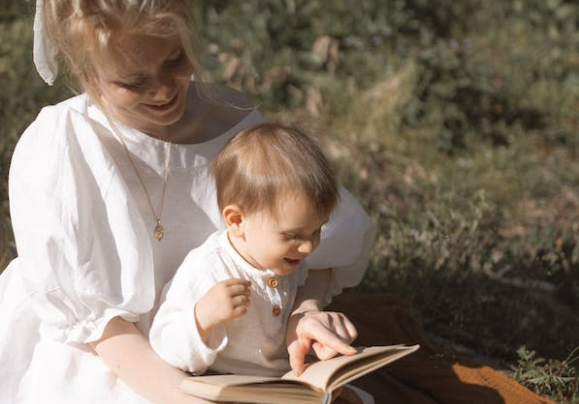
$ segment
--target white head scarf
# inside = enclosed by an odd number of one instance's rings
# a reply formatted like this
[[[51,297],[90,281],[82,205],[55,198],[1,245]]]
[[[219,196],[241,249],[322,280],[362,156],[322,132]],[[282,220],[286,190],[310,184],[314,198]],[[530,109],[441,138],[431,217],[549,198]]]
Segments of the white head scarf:
[[[36,9],[33,28],[34,32],[33,57],[34,63],[39,74],[47,84],[52,85],[54,82],[58,74],[58,66],[57,59],[58,49],[46,32],[43,15],[43,0],[36,0]]]

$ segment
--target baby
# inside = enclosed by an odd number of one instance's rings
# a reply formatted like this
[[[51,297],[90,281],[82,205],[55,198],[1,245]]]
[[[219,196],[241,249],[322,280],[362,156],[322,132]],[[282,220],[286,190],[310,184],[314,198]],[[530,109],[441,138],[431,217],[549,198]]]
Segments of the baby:
[[[320,242],[322,228],[339,200],[339,188],[327,161],[317,144],[300,130],[276,124],[261,124],[242,131],[229,141],[214,161],[213,167],[218,203],[226,228],[211,235],[204,244],[190,252],[165,290],[165,297],[155,318],[150,333],[151,344],[162,358],[175,366],[195,374],[207,372],[249,374],[279,377],[290,369],[286,344],[286,324],[291,313],[297,291],[308,275],[306,257],[314,251]],[[346,327],[352,324],[345,318],[338,327]]]

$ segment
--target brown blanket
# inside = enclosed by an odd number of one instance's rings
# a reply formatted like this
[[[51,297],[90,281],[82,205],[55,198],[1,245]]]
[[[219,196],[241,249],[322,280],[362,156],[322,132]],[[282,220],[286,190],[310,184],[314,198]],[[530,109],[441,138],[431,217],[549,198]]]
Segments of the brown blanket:
[[[390,295],[377,294],[344,293],[334,299],[328,310],[344,312],[358,328],[359,334],[356,344],[361,346],[372,345],[405,343],[422,345],[420,350],[402,359],[358,380],[355,384],[369,392],[373,395],[377,404],[391,403],[396,404],[556,404],[552,401],[541,397],[509,378],[487,366],[476,365],[475,360],[450,358],[443,356],[441,351],[428,342],[419,324],[412,314],[410,305]]]

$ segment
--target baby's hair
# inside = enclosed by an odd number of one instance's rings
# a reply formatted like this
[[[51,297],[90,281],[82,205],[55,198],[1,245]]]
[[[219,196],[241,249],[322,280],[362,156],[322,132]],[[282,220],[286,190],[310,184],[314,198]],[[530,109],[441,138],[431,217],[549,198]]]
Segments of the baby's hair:
[[[279,199],[291,195],[307,198],[320,216],[329,216],[339,200],[339,191],[336,179],[321,149],[313,139],[297,128],[273,123],[264,123],[249,128],[240,132],[227,143],[218,155],[213,164],[213,172],[216,183],[218,204],[221,211],[226,206],[232,204],[238,205],[247,215],[264,210],[275,217],[277,213],[276,207]]]
[[[200,73],[195,56],[192,35],[194,31],[194,20],[186,0],[44,0],[44,21],[49,34],[63,55],[72,74],[76,77],[83,89],[96,99],[96,87],[92,80],[95,74],[93,70],[93,57],[107,53],[120,32],[163,38],[178,37],[188,58],[192,63],[196,76]]]

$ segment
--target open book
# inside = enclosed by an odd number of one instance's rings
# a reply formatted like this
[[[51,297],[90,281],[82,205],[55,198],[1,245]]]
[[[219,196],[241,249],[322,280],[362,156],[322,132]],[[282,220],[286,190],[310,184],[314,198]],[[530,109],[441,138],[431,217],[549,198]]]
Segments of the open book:
[[[330,402],[334,390],[362,376],[417,350],[419,345],[394,345],[358,348],[358,353],[350,356],[338,356],[325,361],[316,361],[307,365],[305,370],[298,378],[291,371],[279,378],[244,375],[219,375],[197,376],[187,378],[180,386],[180,390],[188,394],[214,401],[218,401],[263,404],[322,404]]]

